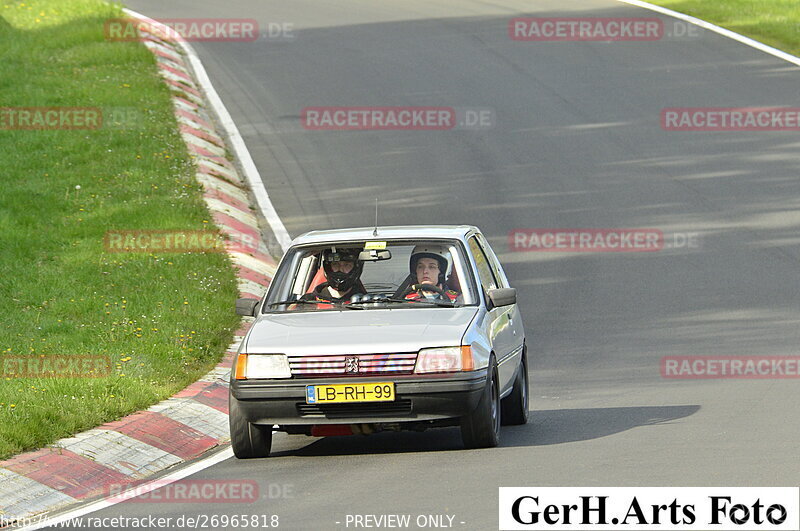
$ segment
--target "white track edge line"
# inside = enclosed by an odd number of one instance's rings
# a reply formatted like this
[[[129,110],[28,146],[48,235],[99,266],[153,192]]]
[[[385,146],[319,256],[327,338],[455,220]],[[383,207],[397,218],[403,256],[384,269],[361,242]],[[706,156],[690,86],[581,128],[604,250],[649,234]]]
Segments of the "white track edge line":
[[[231,143],[235,155],[241,163],[244,174],[260,208],[283,251],[287,250],[291,241],[290,236],[272,203],[255,164],[237,127],[218,94],[214,88],[206,71],[193,47],[180,36],[176,34],[176,41],[186,54],[197,79],[204,91],[209,103],[217,115],[223,128]],[[163,26],[163,24],[132,10],[125,8],[124,12],[156,26]]]
[[[39,522],[19,529],[21,531],[33,531],[45,527],[56,526],[61,523],[113,506],[129,499],[125,494],[131,491],[136,491],[137,495],[144,494],[162,487],[233,457],[232,449],[228,446],[218,452],[179,470],[160,478],[152,480],[115,494],[115,501],[105,498],[54,517],[43,516]],[[28,519],[38,519],[38,517],[30,517]]]
[[[721,27],[701,19],[675,11],[640,0],[615,0],[620,2],[657,12],[666,15],[691,23],[729,38],[741,43],[757,49],[800,67],[800,57],[795,56],[767,45],[763,43],[730,30]]]

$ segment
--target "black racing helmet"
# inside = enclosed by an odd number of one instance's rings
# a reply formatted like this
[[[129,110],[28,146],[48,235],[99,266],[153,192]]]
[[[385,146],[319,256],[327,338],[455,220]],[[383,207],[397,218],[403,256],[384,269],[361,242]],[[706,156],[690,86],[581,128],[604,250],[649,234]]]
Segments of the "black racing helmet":
[[[439,267],[439,272],[438,285],[445,286],[445,280],[449,271],[451,262],[450,257],[450,253],[445,246],[433,244],[427,245],[424,244],[415,246],[410,257],[410,271],[412,278],[416,278],[416,273],[417,261],[421,258],[432,258],[438,261]]]
[[[358,259],[360,253],[360,249],[338,249],[334,248],[324,250],[322,258],[324,271],[328,284],[334,289],[341,292],[348,292],[358,281],[363,269],[363,261]],[[347,273],[340,271],[333,271],[331,265],[334,262],[352,262],[354,265],[353,269]]]

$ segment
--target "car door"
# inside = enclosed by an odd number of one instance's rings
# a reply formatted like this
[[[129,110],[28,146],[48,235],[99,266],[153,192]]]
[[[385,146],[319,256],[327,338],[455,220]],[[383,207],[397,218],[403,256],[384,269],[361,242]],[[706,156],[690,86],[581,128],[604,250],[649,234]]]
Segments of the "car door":
[[[514,343],[511,327],[515,305],[500,307],[494,307],[488,310],[487,322],[484,327],[492,344],[498,366],[498,374],[501,392],[509,388],[514,377],[517,364],[513,362],[514,352]],[[475,235],[468,239],[468,245],[477,267],[479,280],[488,308],[491,304],[488,298],[487,291],[501,287],[489,260]]]
[[[519,360],[522,354],[521,350],[523,346],[525,338],[525,333],[520,310],[518,304],[514,304],[512,312],[509,315],[509,322],[511,330],[511,340],[513,347],[515,359]],[[500,287],[507,288],[512,287],[509,282],[504,270],[497,256],[483,235],[477,234],[478,241],[485,252]]]

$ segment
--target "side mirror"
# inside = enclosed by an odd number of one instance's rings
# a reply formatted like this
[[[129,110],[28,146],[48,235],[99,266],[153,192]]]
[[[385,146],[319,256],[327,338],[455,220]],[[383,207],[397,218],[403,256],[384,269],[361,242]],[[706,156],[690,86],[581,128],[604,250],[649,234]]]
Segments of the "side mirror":
[[[248,316],[255,316],[255,310],[259,303],[259,299],[249,298],[241,298],[236,300],[235,310],[237,315]]]
[[[498,288],[494,289],[488,290],[487,294],[494,308],[495,307],[508,306],[516,303],[516,288]]]

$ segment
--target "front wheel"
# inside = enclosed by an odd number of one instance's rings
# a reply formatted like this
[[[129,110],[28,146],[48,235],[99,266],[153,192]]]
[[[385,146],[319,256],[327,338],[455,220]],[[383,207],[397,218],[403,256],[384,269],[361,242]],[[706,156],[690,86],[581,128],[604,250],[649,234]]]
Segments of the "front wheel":
[[[498,446],[500,437],[500,405],[497,369],[494,357],[491,357],[489,365],[487,382],[476,410],[461,418],[461,433],[463,442],[466,448],[472,449],[477,448],[486,448]]]
[[[229,394],[229,424],[232,448],[235,456],[240,459],[268,457],[271,449],[272,437],[272,426],[261,426],[248,422],[244,416],[239,405],[239,401]]]

